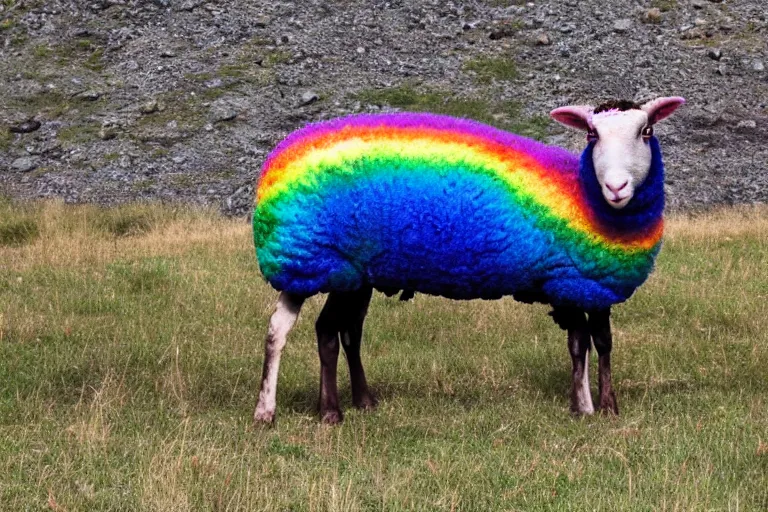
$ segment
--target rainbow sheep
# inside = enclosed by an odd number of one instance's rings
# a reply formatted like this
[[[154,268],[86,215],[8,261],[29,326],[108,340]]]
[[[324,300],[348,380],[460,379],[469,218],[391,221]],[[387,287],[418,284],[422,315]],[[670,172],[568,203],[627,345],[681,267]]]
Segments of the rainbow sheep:
[[[368,408],[376,402],[368,387],[359,354],[363,325],[373,288],[389,292],[402,289],[457,299],[495,299],[507,295],[524,302],[542,302],[553,306],[552,318],[567,332],[573,366],[571,408],[576,415],[594,412],[586,369],[591,340],[599,355],[599,404],[603,410],[618,413],[610,372],[611,335],[609,318],[611,305],[626,301],[650,274],[662,240],[664,198],[662,157],[651,126],[669,115],[685,101],[681,98],[660,98],[642,105],[614,100],[595,109],[584,106],[561,107],[550,114],[559,122],[587,131],[588,143],[580,158],[570,152],[468,120],[428,114],[358,115],[307,126],[286,138],[266,160],[259,178],[253,222],[255,246],[261,271],[272,286],[281,292],[269,325],[261,389],[254,421],[274,421],[279,360],[288,335],[306,298],[319,293],[330,293],[316,324],[321,368],[320,414],[323,422],[334,423],[342,420],[337,394],[336,369],[340,338],[348,359],[354,406]]]

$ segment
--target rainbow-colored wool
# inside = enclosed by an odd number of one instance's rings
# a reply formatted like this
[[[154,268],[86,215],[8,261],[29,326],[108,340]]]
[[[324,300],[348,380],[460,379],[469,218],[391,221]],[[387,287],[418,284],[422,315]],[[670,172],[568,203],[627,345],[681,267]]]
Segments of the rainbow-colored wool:
[[[308,126],[291,134],[269,156],[259,177],[253,222],[255,246],[262,273],[275,289],[308,296],[321,292],[355,290],[367,284],[381,289],[406,289],[458,299],[495,298],[512,294],[516,299],[598,310],[626,300],[648,277],[661,244],[663,225],[663,166],[657,140],[651,139],[652,165],[646,181],[638,186],[630,204],[619,210],[611,208],[603,198],[592,166],[591,143],[580,156],[472,121],[436,115],[406,113],[352,116]]]

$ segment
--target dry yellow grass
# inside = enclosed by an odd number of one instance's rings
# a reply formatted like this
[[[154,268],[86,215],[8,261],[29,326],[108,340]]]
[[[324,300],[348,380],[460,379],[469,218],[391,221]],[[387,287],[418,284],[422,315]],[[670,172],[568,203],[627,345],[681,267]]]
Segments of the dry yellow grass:
[[[249,223],[194,209],[135,204],[114,209],[44,203],[0,205],[0,475],[0,509],[188,511],[257,510],[765,510],[768,505],[768,435],[768,274],[768,207],[747,207],[668,217],[666,241],[653,276],[627,304],[614,308],[614,378],[623,416],[575,421],[568,414],[569,361],[564,336],[546,314],[549,308],[506,300],[458,302],[419,295],[408,304],[374,295],[364,340],[366,370],[381,403],[377,411],[363,414],[346,408],[346,423],[337,429],[321,426],[316,417],[318,363],[312,322],[322,306],[321,296],[308,301],[290,338],[281,369],[277,426],[254,429],[249,422],[258,387],[264,331],[276,294],[258,276]],[[350,401],[344,363],[340,364],[343,403]]]

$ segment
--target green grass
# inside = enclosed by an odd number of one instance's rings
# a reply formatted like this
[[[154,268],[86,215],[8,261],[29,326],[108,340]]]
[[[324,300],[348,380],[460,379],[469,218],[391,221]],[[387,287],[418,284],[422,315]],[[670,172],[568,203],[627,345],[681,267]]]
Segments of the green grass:
[[[369,89],[361,91],[355,95],[356,99],[364,103],[382,106],[386,105],[407,111],[436,113],[472,119],[509,131],[540,140],[546,137],[550,123],[549,118],[545,116],[523,116],[521,105],[515,101],[491,101],[480,97],[466,98],[442,91],[418,88],[409,83],[386,89]]]
[[[267,510],[765,510],[768,505],[768,225],[768,210],[757,208],[671,220],[656,273],[627,304],[614,308],[614,380],[622,416],[573,419],[568,412],[570,364],[563,333],[553,325],[544,306],[526,306],[509,300],[456,302],[420,295],[407,304],[375,294],[367,321],[363,351],[369,379],[381,402],[376,412],[352,411],[346,373],[341,364],[341,397],[347,420],[339,428],[320,425],[317,418],[318,368],[313,323],[323,303],[320,297],[309,300],[284,352],[278,395],[278,423],[273,427],[252,427],[266,325],[276,295],[259,277],[248,224],[208,212],[137,204],[112,210],[47,203],[24,205],[3,201],[0,210],[4,225],[27,221],[37,226],[37,235],[18,244],[0,245],[0,476],[0,509],[88,511]]]
[[[494,80],[509,81],[517,79],[519,75],[516,62],[512,58],[506,57],[488,57],[486,58],[471,60],[464,65],[464,69],[474,72],[481,83],[489,83]]]

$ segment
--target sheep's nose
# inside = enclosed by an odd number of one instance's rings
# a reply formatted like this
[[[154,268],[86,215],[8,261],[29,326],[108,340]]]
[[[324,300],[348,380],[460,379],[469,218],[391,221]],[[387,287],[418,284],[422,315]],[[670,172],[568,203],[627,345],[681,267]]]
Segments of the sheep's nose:
[[[627,187],[628,183],[628,180],[625,180],[621,185],[617,186],[613,184],[609,183],[606,183],[606,186],[610,191],[616,195],[622,190]]]

